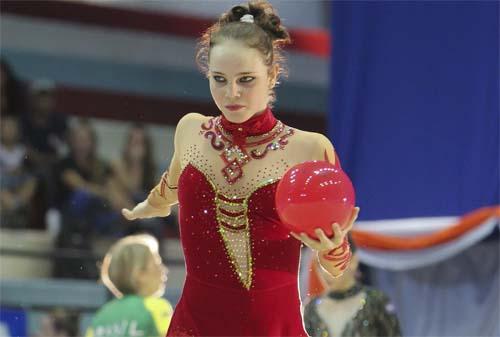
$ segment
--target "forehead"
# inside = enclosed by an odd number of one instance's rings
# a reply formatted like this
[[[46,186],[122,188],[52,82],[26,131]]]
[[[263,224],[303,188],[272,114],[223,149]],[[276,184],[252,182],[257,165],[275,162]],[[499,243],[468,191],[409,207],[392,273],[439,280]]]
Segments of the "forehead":
[[[264,63],[263,57],[257,49],[248,47],[243,43],[233,40],[224,40],[212,47],[210,51],[209,70],[213,72],[221,72],[225,74],[236,74],[240,72],[262,72],[267,70],[267,67]]]

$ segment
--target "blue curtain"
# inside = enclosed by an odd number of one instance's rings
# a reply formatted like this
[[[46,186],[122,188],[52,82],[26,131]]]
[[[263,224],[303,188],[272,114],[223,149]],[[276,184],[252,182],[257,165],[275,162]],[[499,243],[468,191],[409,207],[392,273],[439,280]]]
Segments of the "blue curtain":
[[[432,216],[458,216],[480,207],[499,203],[499,27],[498,23],[499,1],[391,2],[336,1],[332,7],[332,45],[331,88],[329,112],[329,135],[341,159],[343,167],[353,180],[361,209],[360,220],[368,220]]]
[[[357,193],[357,202],[361,208],[360,220],[377,220],[440,216],[458,216],[483,206],[499,204],[499,124],[499,1],[494,1],[348,2],[336,1],[332,7],[332,55],[328,131],[345,169],[352,179]],[[478,245],[440,264],[403,272],[373,270],[375,286],[383,289],[394,301],[397,306],[405,336],[500,336],[498,275],[499,245],[497,239]]]

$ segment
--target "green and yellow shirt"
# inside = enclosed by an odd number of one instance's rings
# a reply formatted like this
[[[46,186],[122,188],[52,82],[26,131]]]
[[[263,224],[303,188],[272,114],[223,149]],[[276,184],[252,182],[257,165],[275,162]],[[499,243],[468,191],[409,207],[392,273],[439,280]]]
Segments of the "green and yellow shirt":
[[[166,300],[162,298],[150,297],[143,297],[135,295],[128,295],[119,299],[115,299],[107,303],[97,312],[92,321],[91,326],[87,329],[86,337],[163,337],[166,333],[172,316],[173,310],[171,304]]]

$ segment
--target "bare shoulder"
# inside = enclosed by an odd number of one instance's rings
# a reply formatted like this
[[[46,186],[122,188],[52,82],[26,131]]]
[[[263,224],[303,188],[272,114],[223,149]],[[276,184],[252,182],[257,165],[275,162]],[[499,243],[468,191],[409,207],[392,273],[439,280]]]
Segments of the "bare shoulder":
[[[310,160],[323,160],[327,159],[332,162],[334,162],[335,155],[333,146],[330,140],[324,135],[320,133],[306,131],[295,129],[295,140],[296,146],[300,147],[303,151],[307,151],[310,155]]]
[[[311,132],[297,129],[294,128],[295,132],[295,134],[298,140],[306,144],[319,144],[327,142],[329,143],[330,142],[328,138],[324,135],[320,133],[315,132]]]
[[[175,150],[181,153],[184,148],[190,144],[190,142],[193,138],[193,134],[195,134],[199,131],[202,124],[208,122],[212,117],[205,116],[199,113],[192,112],[183,116],[179,121],[176,127],[175,132],[174,142]]]
[[[207,121],[213,117],[206,116],[199,113],[194,112],[190,112],[183,116],[179,121],[177,125],[177,130],[181,130],[184,128],[188,128],[194,125],[199,125]]]
[[[190,112],[183,116],[179,121],[176,127],[175,134],[176,138],[183,137],[184,134],[188,134],[190,135],[198,130],[202,124],[207,122],[213,117],[206,116],[199,113],[194,112]]]

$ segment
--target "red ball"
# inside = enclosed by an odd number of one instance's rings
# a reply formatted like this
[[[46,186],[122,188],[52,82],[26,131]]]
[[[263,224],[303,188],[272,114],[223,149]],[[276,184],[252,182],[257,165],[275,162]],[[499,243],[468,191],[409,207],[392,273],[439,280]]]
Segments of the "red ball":
[[[333,234],[332,223],[338,223],[343,228],[347,227],[355,202],[355,193],[350,179],[341,168],[326,161],[308,161],[294,166],[287,171],[278,184],[275,199],[277,213],[285,227],[289,230],[296,233],[306,233],[313,238],[317,238],[314,232],[315,228],[322,228],[326,235],[331,238]]]

